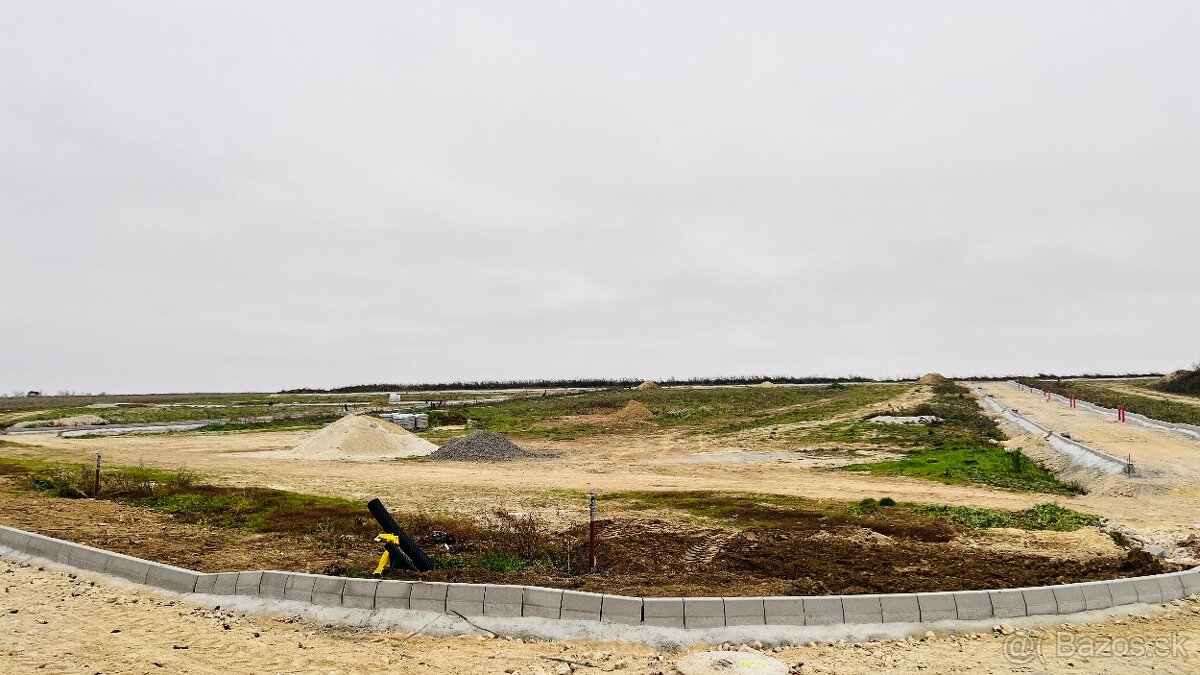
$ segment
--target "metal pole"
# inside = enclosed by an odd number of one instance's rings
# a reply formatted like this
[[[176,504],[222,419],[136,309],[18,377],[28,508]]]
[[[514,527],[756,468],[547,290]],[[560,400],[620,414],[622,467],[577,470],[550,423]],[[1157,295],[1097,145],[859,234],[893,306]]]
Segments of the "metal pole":
[[[100,491],[101,460],[101,456],[99,453],[96,455],[95,468],[93,499],[98,498]]]
[[[595,491],[593,488],[589,494],[589,530],[589,562],[590,572],[594,573],[598,572],[596,553],[596,500]]]

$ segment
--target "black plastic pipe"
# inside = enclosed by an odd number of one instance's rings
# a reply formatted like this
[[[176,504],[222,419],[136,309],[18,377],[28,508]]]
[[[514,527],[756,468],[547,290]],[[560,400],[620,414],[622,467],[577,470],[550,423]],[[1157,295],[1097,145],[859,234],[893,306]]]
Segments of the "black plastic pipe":
[[[376,498],[367,503],[368,509],[384,531],[398,537],[400,547],[420,572],[429,571],[435,569],[436,565],[425,553],[404,531],[394,519],[380,500]]]
[[[392,569],[402,569],[408,571],[420,571],[399,546],[390,542],[385,542],[384,546],[389,555],[389,567]]]

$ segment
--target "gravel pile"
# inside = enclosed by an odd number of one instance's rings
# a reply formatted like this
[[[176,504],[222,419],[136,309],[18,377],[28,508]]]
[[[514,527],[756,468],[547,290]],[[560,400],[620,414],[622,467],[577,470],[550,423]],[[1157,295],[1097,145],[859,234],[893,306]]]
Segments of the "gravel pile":
[[[432,460],[495,462],[525,458],[540,457],[541,455],[531,453],[516,445],[500,434],[480,429],[466,436],[451,440],[427,457]]]

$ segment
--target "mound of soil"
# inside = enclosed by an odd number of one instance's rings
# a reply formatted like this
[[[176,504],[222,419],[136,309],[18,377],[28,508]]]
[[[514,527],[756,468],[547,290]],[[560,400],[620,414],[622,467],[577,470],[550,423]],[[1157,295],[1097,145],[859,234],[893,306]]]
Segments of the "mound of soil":
[[[431,454],[428,458],[434,460],[490,462],[507,461],[541,456],[525,450],[510,441],[502,435],[484,430],[478,430],[466,436],[453,439]]]
[[[328,460],[349,459],[358,461],[428,455],[437,448],[434,444],[391,422],[362,415],[347,415],[313,433],[291,450],[281,451],[275,454],[299,459]]]
[[[635,388],[641,390],[659,389],[661,387],[657,383],[651,380],[647,380],[642,383]]]
[[[632,400],[627,403],[625,407],[611,416],[614,421],[623,422],[633,422],[650,420],[654,418],[654,413],[642,403],[636,400]]]
[[[756,386],[764,388],[776,388],[778,385],[769,380],[765,380]]]
[[[1154,386],[1161,391],[1183,394],[1200,394],[1200,370],[1177,370],[1161,378]]]
[[[922,376],[917,380],[918,384],[930,385],[948,382],[951,380],[938,373],[929,373]]]

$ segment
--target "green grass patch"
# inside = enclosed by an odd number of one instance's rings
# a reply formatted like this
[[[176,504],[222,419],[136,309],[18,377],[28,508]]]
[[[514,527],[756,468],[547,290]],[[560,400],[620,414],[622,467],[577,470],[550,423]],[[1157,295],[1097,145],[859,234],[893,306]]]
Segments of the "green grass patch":
[[[841,469],[881,476],[909,476],[953,484],[975,483],[1015,490],[1062,494],[1081,494],[1082,487],[1073,483],[1064,483],[1029,459],[1019,451],[1008,451],[997,443],[1005,437],[993,421],[984,414],[968,390],[952,382],[934,384],[934,396],[930,401],[899,413],[906,416],[933,415],[942,421],[927,425],[884,425],[862,422],[825,426],[812,431],[813,437],[859,443],[867,443],[901,451],[906,455],[900,459],[849,465]]]
[[[696,433],[731,433],[738,430],[821,418],[898,396],[909,389],[910,385],[859,384],[812,387],[781,387],[773,388],[739,387],[704,388],[686,387],[645,390],[613,390],[550,398],[521,400],[454,410],[464,418],[474,420],[477,426],[508,435],[564,440],[611,433],[611,429],[592,420],[574,418],[613,414],[634,399],[646,405],[655,415],[639,429],[683,429]]]
[[[220,433],[237,432],[280,431],[317,429],[338,420],[341,415],[321,415],[299,419],[279,419],[268,422],[236,422],[208,424],[188,433],[207,432],[216,432]]]
[[[1070,495],[1083,493],[1083,489],[1076,484],[1063,482],[1022,455],[996,447],[964,443],[959,446],[947,446],[911,452],[902,459],[844,466],[843,470],[864,472],[876,476],[910,476],[952,484],[976,483],[1014,490]],[[1014,463],[1014,454],[1025,459]]]
[[[868,498],[855,502],[811,499],[773,494],[742,494],[702,491],[629,491],[604,494],[598,498],[605,502],[614,502],[629,510],[669,509],[683,512],[700,522],[748,527],[764,527],[803,524],[818,527],[853,524],[879,529],[920,529],[940,525],[953,525],[974,529],[1006,527],[1034,530],[1072,531],[1082,527],[1099,525],[1099,517],[1070,510],[1051,503],[1041,504],[1024,511],[1014,512],[970,507],[900,503],[889,497]]]
[[[1052,503],[1043,503],[1022,511],[1012,512],[961,506],[929,505],[915,505],[911,507],[919,513],[945,517],[958,524],[971,529],[1002,528],[1016,528],[1030,530],[1074,531],[1084,527],[1100,526],[1099,516],[1074,511]]]
[[[209,420],[228,420],[234,424],[259,418],[274,417],[291,417],[291,421],[308,418],[314,419],[336,417],[331,412],[341,410],[335,406],[324,407],[255,404],[213,407],[161,407],[153,406],[102,408],[56,408],[21,417],[20,422],[46,421],[81,415],[97,415],[110,424],[152,424]]]

